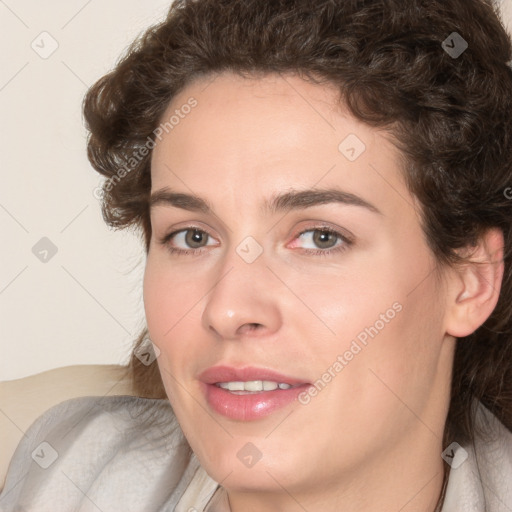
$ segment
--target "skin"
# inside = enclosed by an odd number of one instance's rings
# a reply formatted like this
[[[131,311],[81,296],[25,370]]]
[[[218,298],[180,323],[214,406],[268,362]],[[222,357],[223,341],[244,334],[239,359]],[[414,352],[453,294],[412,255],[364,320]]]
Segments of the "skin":
[[[443,475],[442,437],[448,406],[455,337],[469,334],[485,320],[495,306],[501,277],[499,265],[488,265],[477,274],[473,269],[434,271],[436,261],[428,247],[420,225],[419,208],[400,177],[401,156],[388,133],[364,125],[346,112],[332,87],[315,85],[289,74],[246,79],[227,72],[192,82],[170,103],[164,119],[194,96],[198,105],[157,142],[151,159],[152,193],[167,187],[173,191],[198,195],[212,204],[213,215],[158,203],[151,210],[152,233],[144,280],[144,301],[150,337],[161,352],[158,362],[167,394],[190,445],[209,475],[227,490],[232,511],[383,511],[433,511],[441,491]],[[210,409],[196,376],[211,365],[256,366],[269,368],[314,383],[349,349],[353,340],[397,302],[402,308],[306,406],[296,402],[259,420],[247,422],[231,420]],[[332,203],[285,212],[264,212],[263,201],[285,191],[332,187],[355,194],[377,208],[380,214],[360,206]],[[367,147],[355,161],[349,161],[337,147],[350,134],[355,134]],[[250,264],[238,255],[236,247],[250,235],[264,251]],[[351,236],[351,245],[336,237],[322,246],[311,236],[324,225]],[[197,245],[188,245],[183,233],[161,244],[165,235],[191,226],[207,232]],[[236,455],[250,441],[261,453],[260,461],[248,469]],[[477,254],[483,261],[498,251],[503,238],[492,232]],[[342,246],[344,250],[326,255],[312,253]],[[170,253],[169,247],[197,252],[183,255]]]

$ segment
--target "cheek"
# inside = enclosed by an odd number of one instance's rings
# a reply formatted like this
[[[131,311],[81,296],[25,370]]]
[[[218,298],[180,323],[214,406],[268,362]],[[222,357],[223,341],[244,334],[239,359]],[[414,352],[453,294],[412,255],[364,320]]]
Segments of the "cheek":
[[[294,326],[302,325],[300,332],[309,333],[315,330],[317,334],[316,350],[320,360],[326,363],[353,347],[354,352],[359,350],[352,342],[357,341],[363,350],[373,341],[383,337],[400,315],[405,295],[401,289],[398,278],[392,275],[392,268],[384,273],[376,264],[366,266],[342,268],[335,274],[313,279],[308,283],[296,278],[292,288],[297,297],[303,297],[310,311],[305,308],[290,310]],[[385,274],[388,279],[382,279]]]
[[[179,411],[183,408],[179,403],[180,387],[176,385],[177,379],[182,383],[183,379],[180,372],[188,370],[190,362],[190,339],[184,334],[190,331],[190,321],[197,322],[196,311],[193,306],[197,292],[194,288],[193,280],[188,280],[186,285],[179,281],[177,276],[169,269],[168,265],[163,264],[156,258],[148,254],[143,283],[143,294],[146,322],[151,341],[159,348],[160,352],[157,362],[164,386],[168,397],[172,405]]]
[[[310,306],[333,332],[324,329],[324,342],[317,342],[315,353],[311,355],[319,371],[335,373],[338,377],[331,389],[336,395],[336,403],[343,402],[345,407],[371,411],[392,408],[397,400],[394,392],[411,403],[423,402],[435,378],[443,337],[443,308],[442,293],[439,289],[433,274],[429,274],[429,258],[422,261],[419,256],[412,258],[405,258],[397,263],[391,264],[397,258],[389,259],[389,265],[385,264],[387,258],[382,258],[379,265],[368,265],[365,272],[348,273],[337,281],[337,286],[330,284],[322,288],[323,293],[311,292],[307,295]]]
[[[143,290],[144,306],[147,324],[151,337],[158,346],[167,339],[172,337],[173,332],[179,324],[187,322],[189,317],[194,314],[194,305],[206,291],[202,291],[201,280],[193,279],[173,271],[168,264],[163,263],[157,258],[149,255],[144,273]]]
[[[164,334],[169,328],[169,324],[172,320],[169,316],[173,310],[170,300],[171,295],[166,293],[166,282],[161,277],[161,273],[158,272],[157,266],[148,259],[144,275],[143,288],[143,295],[145,314],[148,328],[152,341],[160,345],[157,341],[161,339]]]
[[[405,293],[400,296],[399,309],[391,320],[385,321],[375,321],[362,332],[367,335],[366,344],[346,369],[346,376],[351,391],[350,395],[359,397],[355,406],[368,411],[376,411],[384,418],[393,410],[397,417],[407,420],[407,408],[402,405],[407,404],[415,410],[422,411],[429,398],[433,385],[436,380],[443,339],[442,330],[442,306],[434,284],[432,280],[423,283],[420,290],[408,295]]]
[[[201,313],[209,288],[207,280],[191,276],[190,272],[176,271],[163,256],[149,254],[144,275],[143,292],[146,321],[151,341],[161,350],[157,361],[167,394],[173,406],[180,410],[187,408],[180,402],[190,394],[198,391],[189,387],[189,382],[199,369],[208,364],[207,356],[211,356],[212,348],[205,345]],[[182,397],[184,388],[188,391]]]

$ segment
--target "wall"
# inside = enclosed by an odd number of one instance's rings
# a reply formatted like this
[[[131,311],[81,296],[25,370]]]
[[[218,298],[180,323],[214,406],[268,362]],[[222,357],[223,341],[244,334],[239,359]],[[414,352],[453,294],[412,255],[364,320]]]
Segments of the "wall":
[[[124,48],[143,29],[164,17],[170,2],[166,0],[48,1],[9,0],[0,3],[0,42],[4,50],[0,75],[0,115],[2,122],[1,153],[0,226],[2,241],[0,272],[0,380],[16,378],[64,365],[99,363],[121,363],[127,360],[132,340],[143,322],[143,313],[140,281],[143,267],[141,244],[133,234],[110,231],[103,222],[98,200],[92,195],[100,180],[99,175],[90,167],[85,154],[85,132],[81,116],[81,102],[87,87],[111,68]]]

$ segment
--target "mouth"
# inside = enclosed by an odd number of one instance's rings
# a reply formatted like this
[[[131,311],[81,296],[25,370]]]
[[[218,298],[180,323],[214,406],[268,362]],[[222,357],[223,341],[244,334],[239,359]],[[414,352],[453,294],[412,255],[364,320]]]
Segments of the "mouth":
[[[284,375],[269,369],[249,367],[243,368],[238,368],[223,366],[216,366],[208,369],[198,376],[208,406],[215,412],[233,420],[242,421],[252,421],[266,417],[276,411],[292,404],[300,393],[308,388],[311,384],[299,378]]]
[[[250,394],[266,392],[278,390],[285,390],[294,388],[300,385],[292,385],[285,382],[266,381],[258,380],[254,380],[252,381],[241,381],[223,382],[215,383],[216,386],[226,390],[234,394]]]

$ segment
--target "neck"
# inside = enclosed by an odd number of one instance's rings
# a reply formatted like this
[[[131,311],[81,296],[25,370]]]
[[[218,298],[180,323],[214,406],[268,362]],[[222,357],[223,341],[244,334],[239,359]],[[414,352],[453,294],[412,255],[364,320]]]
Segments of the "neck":
[[[357,471],[351,470],[351,474],[338,474],[336,478],[329,482],[312,482],[309,488],[303,484],[296,487],[284,485],[269,477],[277,488],[275,492],[240,492],[227,490],[227,494],[231,512],[262,512],[270,510],[277,512],[321,511],[326,512],[382,512],[382,510],[396,510],[402,512],[440,512],[445,482],[445,465],[440,455],[442,451],[442,444],[439,438],[429,433],[415,431],[410,435],[408,441],[385,455],[374,456],[375,462],[370,468],[366,460]],[[429,443],[425,443],[426,438],[430,438]]]

